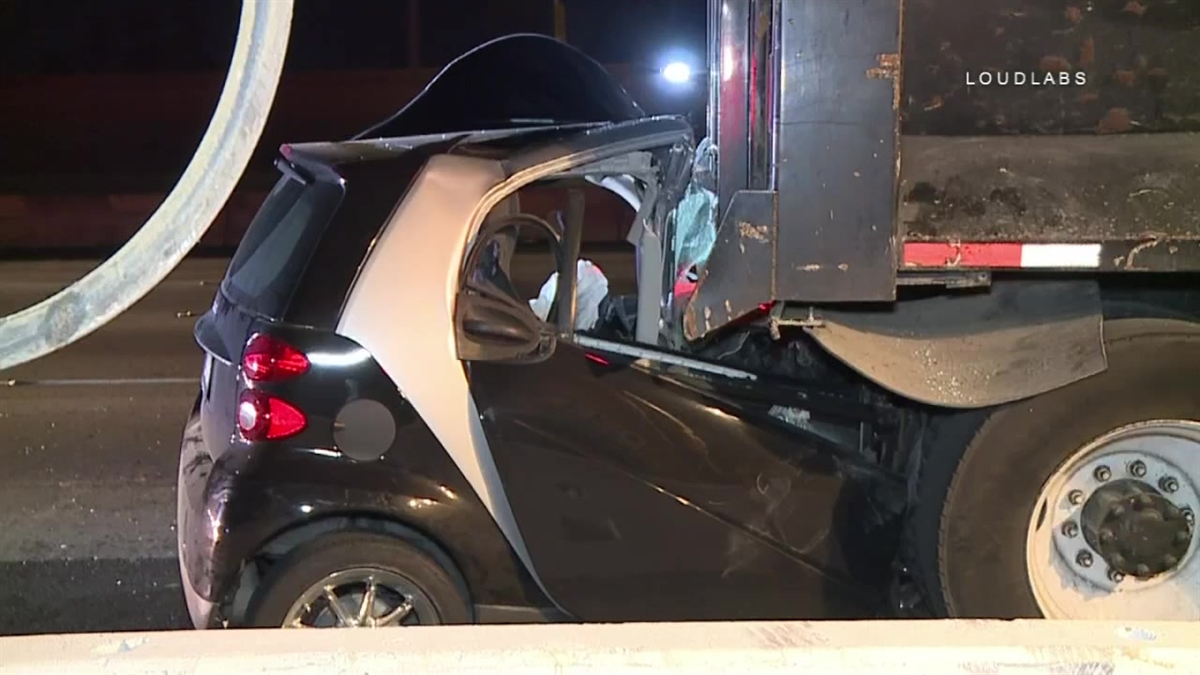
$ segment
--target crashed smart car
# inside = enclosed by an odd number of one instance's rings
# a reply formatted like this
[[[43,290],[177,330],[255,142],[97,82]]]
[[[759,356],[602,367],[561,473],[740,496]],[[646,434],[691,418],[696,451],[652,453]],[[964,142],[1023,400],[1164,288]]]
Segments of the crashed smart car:
[[[573,619],[596,621],[872,615],[889,581],[888,554],[879,554],[890,480],[820,447],[771,410],[790,397],[786,383],[672,349],[679,341],[676,293],[688,293],[690,268],[712,243],[711,191],[692,180],[697,156],[686,120],[645,116],[595,63],[552,40],[528,36],[501,40],[461,58],[399,115],[350,142],[286,146],[278,165],[283,174],[247,232],[212,305],[194,331],[206,353],[201,390],[184,437],[179,480],[179,550],[189,608],[195,626],[366,626]],[[642,254],[636,293],[610,294],[602,271],[578,257],[587,190],[610,190],[628,204]],[[478,99],[496,107],[459,105],[457,80],[494,81],[481,72],[515,52],[525,52],[519,63],[560,63],[539,80],[520,72]],[[509,270],[516,250],[533,240],[550,253],[554,271],[541,291],[515,289]],[[522,191],[540,184],[562,190],[562,208],[553,220],[520,210]],[[522,120],[524,105],[554,119]],[[442,110],[470,116],[447,120]]]
[[[178,544],[186,600],[195,626],[372,627],[487,622],[851,618],[920,611],[937,616],[1194,619],[1200,610],[1195,512],[1200,506],[1200,356],[1186,293],[1124,301],[1128,287],[1082,275],[1133,242],[1069,227],[1077,241],[962,244],[954,227],[1004,233],[1012,215],[981,221],[978,208],[955,211],[935,194],[923,209],[932,230],[897,225],[896,101],[887,58],[866,67],[856,55],[826,54],[821,68],[845,75],[833,89],[791,87],[774,122],[760,105],[778,91],[744,71],[712,79],[720,110],[717,142],[698,141],[687,119],[646,114],[593,60],[550,38],[523,35],[490,42],[456,60],[398,114],[348,141],[286,145],[277,164],[282,176],[254,218],[194,336],[206,353],[200,392],[184,433],[179,471]],[[787,32],[752,31],[746,3],[731,3],[719,39],[780,60],[799,53],[767,44],[861,23],[884,27],[862,38],[893,42],[900,3],[753,3],[757,10],[779,9]],[[908,169],[932,187],[956,161],[980,184],[1030,180],[1047,196],[1039,145],[1004,146],[1003,162],[1025,161],[1021,172],[986,166],[996,155],[960,151],[986,142],[921,138]],[[585,228],[624,227],[629,275],[581,254]],[[824,116],[801,124],[819,93],[864,114],[852,125]],[[1077,214],[1106,205],[1069,198]],[[1190,172],[1195,156],[1163,158]],[[1137,386],[1136,406],[1117,398]]]

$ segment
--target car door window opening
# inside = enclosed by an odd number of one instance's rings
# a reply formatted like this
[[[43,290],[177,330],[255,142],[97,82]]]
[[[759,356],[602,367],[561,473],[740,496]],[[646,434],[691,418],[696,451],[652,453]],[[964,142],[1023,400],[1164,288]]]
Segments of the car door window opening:
[[[582,336],[614,345],[639,344],[648,348],[637,358],[662,361],[671,353],[685,351],[678,307],[695,282],[682,283],[706,255],[711,237],[702,232],[706,227],[715,230],[702,187],[691,185],[692,146],[674,142],[571,167],[517,186],[499,197],[471,244],[464,262],[462,290],[484,292],[483,279],[494,293],[500,285],[508,299],[526,302],[534,316],[521,312],[530,320],[558,328],[558,340],[573,340]],[[604,272],[604,265],[586,255],[570,255],[569,238],[584,239],[584,229],[619,227],[628,250],[594,254],[608,260],[620,254],[622,266],[628,264],[633,274],[624,274],[625,266],[618,269],[617,281]],[[545,270],[540,289],[529,289],[513,283],[513,258],[550,238],[554,268]],[[686,235],[696,239],[695,231],[701,231],[699,246],[680,241],[674,229],[681,222],[690,229]],[[577,216],[579,224],[569,224],[571,207],[587,211]],[[686,253],[685,269],[678,270],[677,249]],[[718,366],[715,371],[697,360],[698,367],[717,374],[725,372]],[[573,287],[573,293],[563,294],[564,287]],[[680,207],[688,207],[681,219]]]

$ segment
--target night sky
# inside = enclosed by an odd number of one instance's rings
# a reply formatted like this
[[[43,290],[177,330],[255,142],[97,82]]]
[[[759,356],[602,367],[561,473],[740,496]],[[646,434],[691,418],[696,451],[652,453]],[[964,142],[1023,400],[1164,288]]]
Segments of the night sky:
[[[207,126],[234,48],[241,0],[0,0],[0,171],[0,258],[23,251],[110,250],[132,234],[184,170]],[[554,35],[554,0],[418,0],[414,14],[410,0],[296,0],[287,62],[270,118],[236,195],[246,193],[206,241],[217,248],[235,244],[262,191],[278,177],[271,164],[282,142],[344,139],[391,115],[415,94],[434,70],[484,41],[521,31]],[[564,0],[567,41],[616,71],[645,79],[670,59],[683,58],[702,68],[706,35],[706,0]],[[637,98],[651,112],[687,113],[703,104],[703,89],[644,87]]]
[[[225,70],[236,33],[241,0],[0,0],[0,67],[4,73],[59,74]],[[297,0],[287,68],[295,70],[347,70],[408,68],[408,0]],[[638,63],[657,66],[671,53],[690,53],[702,59],[705,40],[705,0],[565,0],[568,40],[603,63]],[[483,41],[512,32],[554,33],[552,0],[419,0],[420,66],[437,67]]]

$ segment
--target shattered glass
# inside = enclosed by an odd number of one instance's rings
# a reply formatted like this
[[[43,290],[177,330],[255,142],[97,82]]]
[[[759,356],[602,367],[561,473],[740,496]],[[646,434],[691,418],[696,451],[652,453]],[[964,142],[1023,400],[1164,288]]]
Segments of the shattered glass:
[[[692,180],[705,189],[715,193],[717,186],[717,149],[711,138],[705,137],[697,146],[693,163]]]
[[[715,244],[717,225],[717,197],[715,193],[715,148],[709,139],[705,138],[698,146],[693,168],[692,179],[675,211],[674,236],[674,247],[676,258],[676,279],[692,268],[702,266],[706,262]]]
[[[674,246],[677,264],[676,276],[681,275],[693,267],[701,265],[707,260],[713,249],[716,237],[716,208],[717,198],[715,194],[693,182],[688,187],[676,210],[674,237]]]

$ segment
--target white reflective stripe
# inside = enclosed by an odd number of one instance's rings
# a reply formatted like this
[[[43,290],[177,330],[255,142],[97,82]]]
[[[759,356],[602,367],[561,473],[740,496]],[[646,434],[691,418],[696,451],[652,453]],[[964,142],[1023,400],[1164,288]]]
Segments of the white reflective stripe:
[[[1021,249],[1020,267],[1025,268],[1096,268],[1100,266],[1101,244],[1024,244]]]
[[[655,350],[628,344],[599,339],[582,335],[577,335],[572,338],[574,342],[582,347],[596,349],[632,357],[638,359],[638,364],[648,364],[654,362],[679,366],[736,379],[756,380],[757,376],[751,373],[682,356],[674,353]]]

